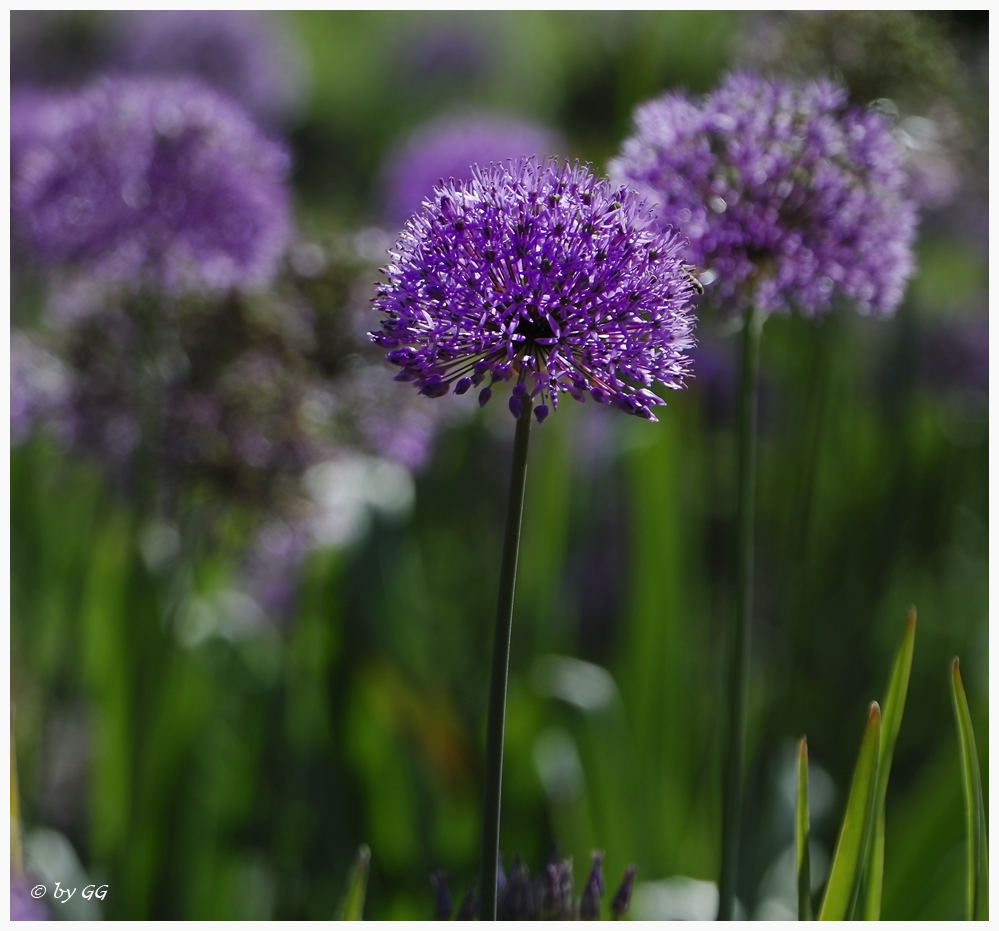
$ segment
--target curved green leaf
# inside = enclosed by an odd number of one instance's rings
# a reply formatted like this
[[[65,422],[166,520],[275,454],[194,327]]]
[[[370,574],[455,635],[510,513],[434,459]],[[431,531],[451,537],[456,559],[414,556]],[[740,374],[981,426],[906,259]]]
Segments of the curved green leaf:
[[[869,845],[877,775],[881,714],[879,705],[873,701],[870,708],[838,838],[822,905],[818,916],[820,920],[844,920],[850,918],[857,902],[867,849]]]
[[[984,805],[978,757],[970,711],[959,667],[959,661],[957,657],[951,663],[951,690],[957,725],[960,749],[963,790],[965,802],[967,863],[967,916],[969,920],[982,920],[988,918],[988,869],[987,824]]]
[[[885,824],[885,804],[892,759],[902,719],[912,664],[916,623],[916,608],[909,608],[902,639],[893,664],[884,701],[880,735],[877,780],[873,815],[871,848],[865,878],[865,896],[863,916],[867,921],[880,919],[884,866]]]
[[[367,845],[362,844],[359,848],[353,869],[350,875],[342,908],[340,909],[339,920],[354,921],[362,920],[370,861],[370,850]]]
[[[808,765],[807,740],[804,736],[798,744],[797,771],[797,794],[795,814],[795,858],[797,874],[798,904],[798,920],[812,920],[810,864],[808,847],[810,834],[810,825],[808,791]]]

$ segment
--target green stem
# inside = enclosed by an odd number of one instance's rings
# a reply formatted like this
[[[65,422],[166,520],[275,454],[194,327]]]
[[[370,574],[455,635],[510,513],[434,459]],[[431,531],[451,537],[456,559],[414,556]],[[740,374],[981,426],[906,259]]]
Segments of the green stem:
[[[728,661],[728,715],[723,774],[722,841],[718,920],[731,920],[733,916],[740,842],[740,830],[748,690],[748,671],[753,571],[753,538],[757,420],[757,388],[760,340],[763,318],[755,308],[749,308],[744,317],[739,408],[737,467],[738,492],[736,524],[737,539],[736,614]]]
[[[486,755],[486,778],[479,888],[480,899],[479,920],[496,920],[496,911],[504,726],[514,594],[522,519],[532,403],[526,399],[517,423],[512,463],[494,637],[489,704]]]

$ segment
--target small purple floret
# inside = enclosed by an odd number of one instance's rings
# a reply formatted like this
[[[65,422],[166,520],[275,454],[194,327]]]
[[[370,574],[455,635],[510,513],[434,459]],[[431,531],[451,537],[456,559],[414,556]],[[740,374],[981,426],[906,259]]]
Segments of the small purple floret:
[[[656,204],[662,221],[673,225],[690,239],[690,260],[716,274],[715,301],[736,310],[752,304],[762,311],[785,311],[793,307],[808,315],[828,311],[839,296],[866,313],[890,314],[898,304],[913,269],[912,246],[916,228],[916,207],[909,195],[902,153],[885,119],[874,110],[848,107],[845,91],[827,81],[796,85],[739,73],[728,76],[717,90],[698,102],[673,92],[637,108],[634,133],[609,168],[615,182],[631,185]]]
[[[581,401],[586,388],[594,399],[654,421],[651,407],[665,402],[648,387],[656,383],[672,389],[682,388],[689,369],[695,290],[684,268],[683,240],[671,231],[658,231],[645,204],[633,192],[597,178],[584,166],[530,158],[474,170],[468,183],[442,183],[406,225],[383,273],[388,277],[372,303],[383,316],[381,328],[370,335],[423,393],[437,394],[444,385],[461,392],[490,378],[479,394],[479,404],[488,402],[492,383],[517,379],[509,409],[518,417],[527,398],[540,405],[539,421],[555,408],[562,391]]]

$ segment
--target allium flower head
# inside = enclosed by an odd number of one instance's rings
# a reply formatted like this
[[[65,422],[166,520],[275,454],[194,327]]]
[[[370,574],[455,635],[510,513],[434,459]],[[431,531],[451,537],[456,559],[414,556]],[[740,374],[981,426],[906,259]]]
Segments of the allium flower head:
[[[263,136],[239,107],[196,81],[185,79],[103,79],[78,94],[40,103],[36,95],[17,95],[12,101],[12,204],[15,228],[42,261],[81,267],[94,277],[137,285],[146,283],[175,292],[204,288],[265,285],[274,272],[289,235],[289,206],[285,180],[290,158],[282,146]]]
[[[492,116],[460,116],[448,115],[419,127],[390,158],[383,169],[382,184],[385,215],[394,222],[401,223],[420,207],[421,203],[442,180],[466,181],[471,178],[473,164],[481,165],[529,156],[545,157],[559,154],[562,146],[556,134],[544,127],[516,119]]]
[[[527,866],[516,856],[506,873],[500,865],[497,881],[497,920],[599,920],[604,888],[602,852],[593,852],[590,871],[579,897],[574,894],[573,864],[571,860],[551,859],[533,880]],[[453,904],[445,873],[436,871],[430,878],[436,893],[436,920],[450,920]],[[610,905],[613,918],[621,918],[628,910],[635,871],[630,865]],[[469,920],[475,913],[476,895],[474,888],[468,890],[455,916],[455,920]]]
[[[435,397],[480,386],[479,404],[487,402],[495,382],[516,380],[509,407],[519,417],[526,398],[537,399],[536,418],[542,421],[563,391],[582,401],[585,395],[654,421],[651,406],[664,403],[651,389],[654,382],[680,389],[689,365],[685,352],[691,347],[693,284],[683,265],[682,240],[671,231],[657,232],[645,204],[627,189],[616,189],[581,165],[525,159],[474,170],[470,182],[441,184],[407,223],[384,271],[389,281],[378,290],[373,306],[385,317],[372,339],[388,351],[388,360],[403,369],[396,379],[413,382],[422,394]]]
[[[640,106],[635,115],[636,130],[610,168],[614,181],[630,185],[657,203],[660,217],[690,238],[690,261],[709,268],[717,275],[716,301],[736,309],[753,303],[761,311],[782,311],[794,307],[807,314],[823,313],[837,295],[852,301],[862,312],[891,313],[899,302],[913,267],[911,250],[916,226],[916,208],[905,192],[907,182],[898,145],[882,116],[873,110],[848,107],[844,91],[831,83],[787,84],[742,73],[729,76],[717,90],[699,102],[674,93]]]

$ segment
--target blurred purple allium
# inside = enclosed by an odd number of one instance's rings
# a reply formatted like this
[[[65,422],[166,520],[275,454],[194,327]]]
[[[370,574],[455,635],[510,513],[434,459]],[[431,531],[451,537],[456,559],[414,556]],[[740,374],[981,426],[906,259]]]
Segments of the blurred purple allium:
[[[461,394],[489,379],[479,391],[479,404],[488,401],[493,383],[516,379],[509,407],[517,417],[527,396],[539,400],[534,413],[541,422],[564,391],[580,401],[587,396],[654,421],[652,406],[664,403],[651,389],[656,382],[673,389],[683,387],[692,340],[694,288],[683,264],[683,241],[671,231],[656,232],[645,204],[632,192],[596,178],[587,167],[531,158],[474,170],[470,182],[442,184],[404,228],[373,304],[384,319],[372,338],[402,370],[396,380],[412,381],[423,395]]]
[[[284,124],[301,112],[304,103],[306,79],[303,54],[282,15],[260,11],[224,10],[144,10],[113,13],[109,16],[110,66],[132,74],[197,77],[242,104],[257,118],[270,125]]]
[[[742,72],[728,76],[718,89],[698,102],[673,92],[636,109],[635,130],[609,168],[614,181],[632,186],[657,204],[661,220],[674,226],[690,239],[689,259],[715,273],[714,301],[735,311],[752,304],[764,312],[786,311],[793,307],[808,315],[826,312],[838,296],[849,300],[863,313],[889,314],[897,307],[913,269],[912,245],[916,228],[916,207],[908,195],[900,148],[880,112],[848,106],[844,91],[831,83],[787,84]]]
[[[592,855],[592,862],[591,871],[587,879],[580,902],[579,911],[581,920],[598,920],[600,916],[600,901],[604,893],[604,883],[602,869],[603,854],[595,851]]]
[[[100,461],[113,487],[152,512],[143,516],[176,524],[192,506],[207,533],[239,521],[233,556],[243,588],[271,618],[292,614],[305,561],[315,547],[342,547],[365,532],[374,513],[391,517],[410,508],[413,496],[412,472],[428,458],[434,438],[462,406],[433,401],[385,378],[384,358],[366,335],[375,237],[366,232],[295,245],[272,289],[264,293],[191,294],[164,302],[148,292],[137,293],[79,276],[54,283],[38,330],[12,332],[12,438],[17,444],[41,429],[55,437],[71,456],[85,455]]]
[[[435,13],[423,12],[398,20],[398,31],[389,49],[389,61],[408,94],[418,91],[428,95],[467,93],[468,87],[493,73],[500,56],[497,46],[497,33],[502,31],[502,20],[496,17],[473,14],[462,16],[452,11]]]
[[[98,81],[77,94],[44,101],[35,94],[17,94],[12,100],[12,168],[11,197],[14,227],[34,254],[45,263],[77,267],[100,279],[138,286],[146,284],[175,293],[203,288],[262,287],[272,278],[289,238],[288,152],[282,145],[263,136],[239,107],[200,83],[187,79],[107,79]]]
[[[50,293],[45,318],[47,330],[35,339],[17,331],[13,337],[13,416],[17,434],[41,419],[73,448],[93,452],[117,470],[126,467],[137,448],[152,405],[156,434],[144,438],[154,445],[165,476],[182,485],[205,480],[236,496],[260,496],[283,475],[302,475],[311,465],[348,454],[382,457],[409,469],[422,465],[448,410],[385,379],[382,355],[370,343],[361,318],[370,314],[359,293],[375,270],[348,240],[325,247],[311,243],[308,276],[286,268],[269,295],[191,295],[167,308],[149,297],[78,278],[59,283]]]
[[[400,223],[420,208],[422,203],[442,180],[461,182],[471,179],[473,164],[485,165],[530,156],[544,157],[561,154],[562,143],[556,134],[548,128],[512,118],[492,116],[449,116],[437,119],[418,128],[397,149],[383,168],[381,183],[384,214],[391,222]]]
[[[500,866],[497,883],[497,920],[598,920],[604,889],[602,866],[603,853],[593,852],[591,869],[579,899],[574,898],[573,861],[553,859],[547,863],[539,876],[532,880],[528,867],[516,856],[507,872]],[[430,878],[436,893],[436,920],[446,920],[451,917],[452,901],[444,872],[436,872]],[[635,868],[628,866],[623,882],[610,906],[614,918],[621,918],[628,909]],[[474,916],[475,890],[469,888],[454,919],[467,920]]]
[[[620,886],[613,897],[611,904],[611,912],[614,919],[620,919],[629,909],[634,886],[634,879],[637,869],[633,866],[629,866],[626,870],[625,875]]]

